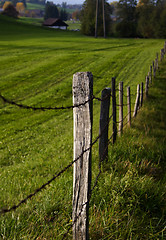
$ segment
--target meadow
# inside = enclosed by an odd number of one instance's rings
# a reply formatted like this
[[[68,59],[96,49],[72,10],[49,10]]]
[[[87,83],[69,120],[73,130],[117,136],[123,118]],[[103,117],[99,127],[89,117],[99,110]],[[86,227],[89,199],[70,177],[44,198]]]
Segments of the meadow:
[[[0,93],[5,97],[16,102],[31,106],[44,107],[65,106],[72,105],[72,78],[74,73],[88,71],[93,72],[94,82],[94,95],[100,97],[102,88],[111,86],[111,78],[116,77],[117,85],[119,81],[124,81],[124,88],[130,85],[131,91],[135,93],[137,84],[144,81],[150,65],[164,43],[164,39],[117,39],[113,38],[103,39],[84,36],[77,32],[55,30],[33,26],[0,16],[0,81]],[[109,162],[107,170],[103,172],[98,184],[93,193],[90,205],[90,239],[134,239],[164,239],[165,235],[165,185],[164,165],[165,151],[164,147],[165,141],[165,122],[164,115],[166,106],[164,97],[165,91],[164,81],[158,81],[158,85],[152,91],[152,97],[146,103],[144,107],[140,112],[138,118],[133,124],[131,129],[125,132],[122,138],[118,140],[114,147],[110,144],[109,153]],[[18,202],[46,182],[67,165],[73,159],[73,119],[71,110],[47,111],[34,111],[20,108],[6,104],[0,101],[0,209],[10,207]],[[55,181],[25,204],[21,205],[17,210],[0,216],[0,239],[12,240],[25,239],[62,239],[63,235],[71,224],[72,200],[72,167]],[[99,122],[100,102],[94,101],[93,139],[97,136],[99,131]],[[98,145],[93,148],[92,163],[92,186],[98,173]],[[157,117],[161,122],[156,130],[155,119],[157,106],[160,107]],[[161,66],[160,73],[166,77],[165,67]],[[72,232],[70,231],[65,239],[72,239]],[[156,101],[157,97],[161,100]],[[148,118],[151,113],[151,119]]]

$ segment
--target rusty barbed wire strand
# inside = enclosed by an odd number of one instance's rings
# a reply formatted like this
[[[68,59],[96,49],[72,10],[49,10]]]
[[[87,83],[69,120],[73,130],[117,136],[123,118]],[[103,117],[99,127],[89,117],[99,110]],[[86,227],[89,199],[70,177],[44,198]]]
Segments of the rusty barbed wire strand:
[[[29,106],[17,103],[11,100],[7,99],[3,96],[0,93],[0,98],[6,103],[17,106],[18,107],[26,109],[31,109],[35,111],[36,110],[43,110],[41,111],[50,110],[58,110],[73,109],[78,107],[83,106],[88,103],[88,102],[93,101],[94,97],[92,95],[92,98],[85,101],[85,102],[78,104],[65,107],[61,106],[62,107],[37,107]]]
[[[117,104],[115,105],[118,107],[127,106],[131,104],[126,104],[128,103],[124,104],[121,105]]]
[[[87,149],[83,150],[81,154],[75,159],[70,163],[63,169],[54,176],[44,184],[40,187],[35,190],[33,190],[35,191],[27,196],[27,197],[20,201],[19,202],[18,204],[11,206],[13,207],[8,208],[0,209],[0,215],[5,213],[10,212],[17,209],[18,207],[24,203],[26,203],[28,199],[30,199],[47,186],[53,181],[61,175],[67,170],[76,162],[83,156],[83,154],[90,150],[93,146],[99,139],[103,133],[105,129],[103,129],[102,133],[100,133]],[[109,124],[110,121],[113,115],[111,115],[107,124]]]
[[[120,121],[116,121],[117,124],[123,122],[131,112],[131,110],[129,114],[128,112],[125,116],[126,117],[122,117],[124,118]]]
[[[123,93],[125,92],[117,88],[115,90],[119,92],[119,91],[122,92],[124,97],[128,97],[129,96]],[[137,94],[138,93],[134,94],[130,93],[130,96],[136,96]]]
[[[0,98],[6,103],[17,106],[18,107],[25,109],[30,109],[35,111],[38,110],[46,111],[47,110],[61,110],[72,109],[80,107],[85,105],[89,102],[94,100],[94,99],[99,101],[103,101],[109,97],[109,95],[108,95],[103,99],[96,97],[93,95],[91,99],[89,99],[82,103],[74,105],[63,107],[64,106],[58,107],[38,107],[30,106],[22,104],[20,104],[6,98],[0,94]]]

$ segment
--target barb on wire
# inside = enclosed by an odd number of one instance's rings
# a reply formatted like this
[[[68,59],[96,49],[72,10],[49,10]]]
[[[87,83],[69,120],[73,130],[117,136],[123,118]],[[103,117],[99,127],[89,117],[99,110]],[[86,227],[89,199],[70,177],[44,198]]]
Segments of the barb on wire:
[[[47,186],[53,181],[61,175],[68,169],[83,156],[83,154],[90,150],[93,146],[99,139],[103,133],[104,130],[103,129],[102,133],[100,133],[87,149],[83,150],[81,154],[75,159],[70,163],[63,169],[54,176],[48,181],[40,187],[36,189],[33,193],[29,194],[27,197],[20,201],[17,205],[13,205],[13,206],[9,208],[5,208],[0,210],[0,214],[4,214],[5,213],[10,212],[17,209],[18,207],[24,203],[26,203],[28,199],[30,199]],[[111,116],[109,119],[109,122],[112,116],[111,114]]]

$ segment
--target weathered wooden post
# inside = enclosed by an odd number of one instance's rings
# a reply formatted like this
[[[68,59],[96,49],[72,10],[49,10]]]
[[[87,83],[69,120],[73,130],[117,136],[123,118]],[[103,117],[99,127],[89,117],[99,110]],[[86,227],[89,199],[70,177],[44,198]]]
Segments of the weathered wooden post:
[[[147,76],[146,76],[145,89],[145,98],[149,97],[148,96],[148,87],[149,89],[148,83],[149,81]]]
[[[108,159],[108,137],[109,119],[109,115],[110,101],[111,89],[109,88],[105,88],[102,92],[101,99],[102,99],[101,103],[100,120],[100,125],[99,134],[101,135],[99,141],[99,152],[100,162]]]
[[[153,76],[155,79],[155,62],[153,60]]]
[[[123,130],[123,82],[119,82],[119,134],[121,137]]]
[[[164,56],[164,49],[165,48],[161,49],[160,56],[160,60],[162,63]]]
[[[112,78],[112,106],[113,122],[113,144],[115,143],[117,135],[117,127],[116,112],[116,95],[115,82],[115,78]]]
[[[159,66],[158,68],[158,53],[156,53],[156,68],[158,71]]]
[[[164,47],[164,55],[166,52],[166,42],[165,40]]]
[[[92,121],[93,117],[92,113],[93,109],[93,103],[92,99],[93,93],[93,75],[89,72],[80,72],[73,75],[73,104],[78,105],[87,101],[87,103],[81,106],[77,107],[73,109],[74,127],[74,159],[81,157],[74,163],[73,174],[73,211],[72,215],[73,227],[73,240],[88,240],[89,212],[89,202],[88,204],[90,190],[91,180],[91,147],[89,150],[85,151],[87,149],[91,146],[92,142]]]
[[[143,102],[143,81],[141,84],[141,88],[140,101],[140,105],[142,108]]]
[[[164,53],[166,53],[166,42],[165,40],[164,47]]]
[[[140,98],[140,84],[138,84],[137,87],[137,93],[135,105],[134,110],[133,117],[136,117],[138,111]]]
[[[130,128],[131,124],[131,102],[130,91],[130,87],[127,87],[127,102],[128,116],[128,125]]]
[[[152,65],[150,65],[149,80],[152,84]]]

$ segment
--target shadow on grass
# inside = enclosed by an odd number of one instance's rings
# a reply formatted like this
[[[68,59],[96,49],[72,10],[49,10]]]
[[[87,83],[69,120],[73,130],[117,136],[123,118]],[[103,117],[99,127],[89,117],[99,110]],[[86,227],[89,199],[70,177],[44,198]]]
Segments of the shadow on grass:
[[[166,158],[166,64],[162,64],[160,67],[159,73],[154,81],[152,86],[149,90],[149,96],[144,103],[143,107],[138,114],[136,121],[133,120],[132,129],[133,130],[134,130],[138,137],[142,136],[141,140],[147,147],[147,148],[155,153],[155,152],[159,153],[160,151],[161,156],[160,163],[163,165]]]

